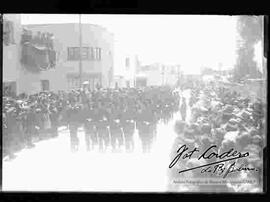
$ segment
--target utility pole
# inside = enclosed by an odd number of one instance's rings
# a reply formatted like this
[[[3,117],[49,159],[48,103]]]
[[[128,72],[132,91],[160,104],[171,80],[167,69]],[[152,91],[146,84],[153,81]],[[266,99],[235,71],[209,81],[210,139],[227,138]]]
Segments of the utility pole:
[[[219,76],[223,75],[222,74],[222,63],[220,61],[218,65],[219,72]]]
[[[79,69],[80,89],[82,86],[82,39],[81,24],[81,14],[79,14]]]
[[[141,68],[138,56],[136,53],[135,58],[135,63],[134,78],[134,86],[136,89],[137,85],[137,73],[138,73],[142,70],[139,68]]]
[[[162,85],[164,85],[164,75],[165,71],[164,73],[165,69],[165,67],[166,66],[162,65]]]
[[[177,87],[179,87],[180,81],[180,65],[177,65],[177,76],[178,78],[177,83]]]

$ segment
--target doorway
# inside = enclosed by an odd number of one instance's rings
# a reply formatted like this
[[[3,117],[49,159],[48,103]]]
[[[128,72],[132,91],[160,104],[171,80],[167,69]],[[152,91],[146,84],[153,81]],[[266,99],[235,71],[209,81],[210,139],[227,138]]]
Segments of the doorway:
[[[3,82],[3,95],[6,96],[15,97],[17,94],[16,82],[15,81],[12,81],[8,82]]]
[[[42,91],[49,91],[49,80],[41,80],[41,87]]]

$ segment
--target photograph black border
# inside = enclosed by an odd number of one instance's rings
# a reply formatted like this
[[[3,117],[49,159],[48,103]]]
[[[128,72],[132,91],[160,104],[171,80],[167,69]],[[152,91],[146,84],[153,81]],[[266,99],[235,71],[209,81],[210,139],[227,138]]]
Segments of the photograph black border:
[[[267,59],[269,54],[268,37],[269,16],[267,16],[267,12],[268,6],[259,3],[253,4],[256,2],[242,2],[238,4],[235,2],[229,3],[224,1],[222,2],[217,1],[212,3],[207,3],[203,1],[199,2],[190,1],[190,5],[188,7],[189,2],[175,1],[131,0],[122,1],[112,0],[96,0],[80,2],[76,1],[76,2],[60,0],[48,0],[43,2],[31,0],[31,1],[8,1],[1,5],[0,12],[2,13],[18,13],[29,14],[33,13],[48,14],[79,14],[77,13],[86,14],[165,14],[176,15],[174,14],[225,15],[265,15],[264,20],[265,29],[264,36],[264,46],[265,50],[264,55]],[[89,197],[93,200],[97,199],[112,200],[122,198],[126,200],[134,199],[136,200],[154,198],[152,199],[157,199],[157,197],[162,200],[172,199],[175,200],[190,199],[190,197],[198,197],[198,200],[204,200],[215,199],[220,196],[226,199],[228,198],[237,200],[241,197],[246,197],[250,200],[259,200],[268,195],[267,184],[269,180],[268,172],[266,168],[269,168],[269,160],[268,156],[269,152],[267,147],[264,151],[264,177],[264,194],[234,193],[161,193],[131,193],[127,192],[123,193],[99,192],[91,192],[87,193],[83,192],[56,192],[1,192],[0,200],[7,201],[57,201],[61,200],[66,201],[72,200],[85,199]],[[1,162],[1,190],[2,188],[2,160]],[[1,22],[1,40],[2,38],[2,20]],[[269,138],[267,138],[267,145],[269,145]],[[1,56],[2,54],[2,45],[0,49]],[[268,133],[269,124],[266,129]],[[269,113],[267,110],[267,120]],[[268,81],[267,83],[267,92],[268,90]],[[2,137],[0,141],[2,145]],[[2,56],[1,58],[1,65],[2,63]],[[269,64],[267,63],[267,69]],[[2,75],[3,68],[1,72]]]

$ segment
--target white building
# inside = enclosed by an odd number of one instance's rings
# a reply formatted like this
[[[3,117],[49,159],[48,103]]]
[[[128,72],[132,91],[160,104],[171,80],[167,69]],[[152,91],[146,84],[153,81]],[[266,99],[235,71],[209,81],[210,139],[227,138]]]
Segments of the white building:
[[[172,86],[176,84],[178,79],[180,76],[180,66],[178,65],[165,65],[158,63],[153,63],[155,64],[145,65],[141,65],[137,73],[137,77],[136,75],[137,80],[142,80],[143,77],[145,77],[147,86],[155,86],[168,85]]]
[[[113,82],[112,82],[110,87],[113,88],[124,88],[128,87],[127,82],[127,80],[123,77],[125,76],[119,75],[114,75],[113,80]]]
[[[115,63],[114,63],[119,72],[115,72],[115,75],[118,75],[114,78],[117,80],[119,80],[119,76],[122,76],[121,80],[125,80],[120,82],[125,82],[124,87],[135,87],[136,71],[138,68],[139,64],[138,57],[134,54],[125,50],[118,50],[116,54],[115,55]],[[113,85],[110,86],[114,88],[115,87],[114,83]],[[118,81],[113,82],[115,83],[116,82]]]
[[[32,25],[28,25],[27,28],[35,32],[41,31],[42,32],[48,32],[53,33],[55,38],[54,43],[55,49],[57,53],[57,64],[55,68],[41,73],[38,78],[37,76],[29,74],[30,80],[35,80],[37,84],[42,80],[49,80],[51,90],[68,90],[80,87],[79,68],[79,23],[66,23],[64,24],[52,24]],[[106,29],[97,25],[87,24],[82,24],[82,65],[82,81],[89,81],[91,90],[99,83],[102,87],[109,87],[112,81],[113,71],[113,57],[114,53],[113,40],[113,34],[109,33]],[[41,90],[38,86],[36,90]]]
[[[5,24],[6,22],[10,23],[12,27],[13,25],[13,31],[8,34],[11,39],[12,39],[11,43],[7,44],[3,43],[3,68],[2,66],[3,72],[3,87],[9,87],[11,91],[15,94],[17,94],[17,92],[21,90],[18,85],[18,81],[22,72],[21,73],[22,70],[20,62],[20,53],[21,49],[20,48],[21,26],[21,19],[19,14],[6,14],[2,16]],[[4,33],[5,31],[5,27],[3,31]]]
[[[31,25],[23,26],[34,33],[41,32],[48,32],[54,34],[54,48],[57,54],[56,63],[56,67],[47,70],[34,73],[30,71],[21,63],[22,53],[22,47],[21,43],[22,29],[20,14],[4,14],[4,20],[13,23],[13,43],[3,45],[3,86],[10,86],[12,90],[16,94],[25,93],[30,94],[38,92],[42,90],[50,90],[54,91],[63,90],[68,90],[80,87],[79,68],[79,23],[52,24],[45,24]],[[109,32],[104,28],[97,25],[87,24],[82,24],[82,81],[89,81],[91,88],[94,88],[98,83],[103,87],[109,87],[113,81],[114,65],[114,47],[113,34]]]

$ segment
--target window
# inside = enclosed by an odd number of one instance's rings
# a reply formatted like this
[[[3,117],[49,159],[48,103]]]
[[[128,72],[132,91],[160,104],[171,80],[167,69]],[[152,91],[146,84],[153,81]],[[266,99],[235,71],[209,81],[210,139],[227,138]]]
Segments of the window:
[[[74,78],[68,78],[67,82],[68,80],[68,88],[71,89],[75,89],[79,87],[80,86],[80,82],[79,78],[78,78],[72,77]]]
[[[126,68],[128,69],[129,68],[130,62],[129,58],[126,58]]]
[[[92,47],[90,47],[90,60],[94,60],[95,56],[94,58],[94,48]]]
[[[130,88],[130,81],[126,81],[126,87]]]
[[[98,48],[98,60],[101,60],[101,48]]]
[[[99,60],[99,48],[94,48],[94,60]]]
[[[15,44],[14,35],[14,26],[13,22],[12,22],[8,20],[4,20],[3,25],[3,41],[5,45]]]
[[[82,50],[82,60],[88,60],[89,58],[89,47],[83,47]]]
[[[97,49],[95,48],[93,48],[93,52],[94,50],[93,55],[94,55],[93,60],[96,60],[97,58]]]
[[[49,91],[49,80],[41,80],[41,87],[42,91]]]
[[[17,87],[16,82],[12,81],[10,82],[3,82],[3,93],[6,97],[7,96],[15,97],[17,93]]]
[[[176,73],[175,67],[172,67],[171,70],[172,71],[169,73],[174,74]]]
[[[98,47],[94,48],[93,49],[93,60],[101,60],[101,48],[96,48]]]
[[[68,50],[68,60],[79,60],[79,48],[77,47],[69,47]]]
[[[82,47],[82,60],[101,60],[101,48],[87,47]],[[68,50],[68,60],[79,60],[80,58],[80,48],[78,47],[69,47]]]

